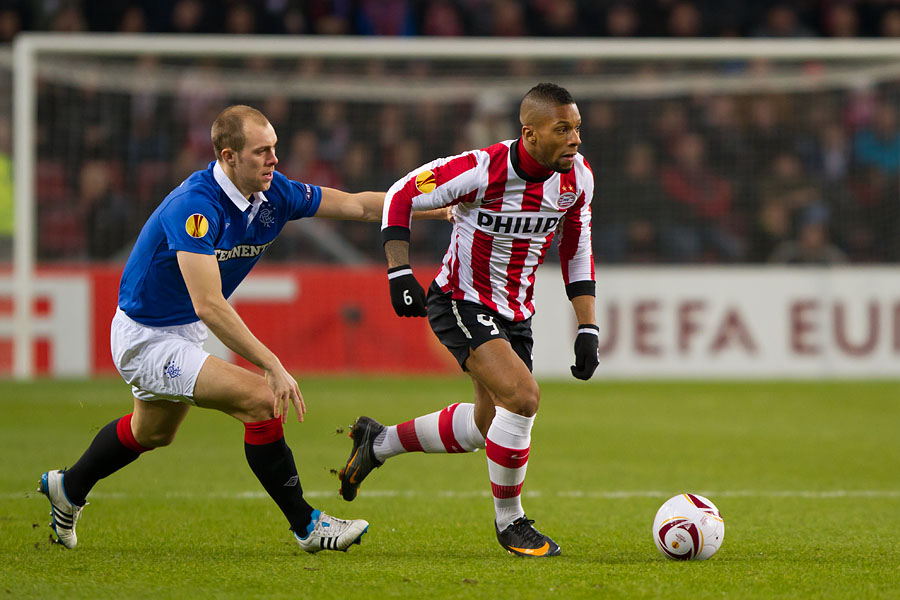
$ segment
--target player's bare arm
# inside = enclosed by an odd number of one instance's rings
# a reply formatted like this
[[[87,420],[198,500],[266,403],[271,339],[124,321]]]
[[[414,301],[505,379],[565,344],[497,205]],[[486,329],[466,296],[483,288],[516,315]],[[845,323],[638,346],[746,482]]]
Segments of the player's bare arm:
[[[315,216],[325,218],[376,222],[381,221],[385,196],[384,192],[368,192],[350,193],[331,188],[322,187],[322,200]],[[413,212],[413,219],[444,220],[448,221],[452,220],[450,207]]]
[[[285,421],[292,402],[301,423],[306,409],[296,380],[289,374],[275,354],[255,337],[234,309],[225,299],[221,291],[221,279],[216,256],[180,251],[177,254],[178,263],[197,315],[217,338],[231,350],[262,369],[275,398],[273,409],[274,415]]]
[[[384,192],[376,192],[368,191],[356,193],[350,193],[331,188],[322,187],[322,196],[320,205],[315,216],[325,218],[376,222],[381,220],[385,195]]]
[[[409,264],[409,242],[401,240],[389,240],[384,245],[384,249],[389,269]]]
[[[586,294],[573,297],[571,300],[578,324],[589,324],[596,325],[595,310],[595,296]]]

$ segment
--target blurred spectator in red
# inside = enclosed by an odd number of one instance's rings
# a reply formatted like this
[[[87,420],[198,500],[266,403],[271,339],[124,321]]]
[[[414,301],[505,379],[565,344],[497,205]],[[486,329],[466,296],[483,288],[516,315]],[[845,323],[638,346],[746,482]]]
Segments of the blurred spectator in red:
[[[351,23],[352,11],[351,3],[345,0],[310,0],[308,4],[309,20],[313,33],[325,35],[347,35],[353,32]]]
[[[411,0],[358,0],[358,5],[356,11],[356,32],[363,35],[386,36],[411,36],[417,34],[415,14]]]
[[[594,253],[596,261],[615,263],[626,262],[651,262],[658,256],[659,227],[663,209],[663,191],[660,187],[653,148],[648,142],[637,142],[630,145],[625,152],[625,161],[620,176],[606,183],[601,178],[599,193],[594,204],[592,233],[594,242]]]
[[[429,36],[452,37],[465,35],[464,23],[458,7],[449,0],[435,0],[426,3],[422,29],[422,35]]]
[[[668,222],[663,234],[666,255],[677,262],[694,261],[710,258],[730,262],[737,260],[742,256],[741,241],[728,230],[732,205],[732,186],[729,181],[713,172],[707,163],[705,143],[702,137],[694,133],[688,133],[680,138],[674,149],[674,162],[661,168],[661,180],[666,199],[664,212]]]

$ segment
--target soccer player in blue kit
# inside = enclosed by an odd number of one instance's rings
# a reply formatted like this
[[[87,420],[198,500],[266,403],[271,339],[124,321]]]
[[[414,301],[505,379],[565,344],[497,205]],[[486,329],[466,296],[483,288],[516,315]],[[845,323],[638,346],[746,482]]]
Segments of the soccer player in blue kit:
[[[143,452],[171,444],[191,405],[222,411],[243,423],[246,460],[261,484],[283,512],[298,543],[305,551],[346,550],[369,529],[366,520],[340,520],[313,508],[304,498],[293,456],[284,439],[283,427],[292,404],[301,422],[306,409],[297,383],[273,352],[261,344],[226,300],[289,221],[306,217],[381,221],[384,193],[375,192],[349,193],[290,180],[276,171],[276,132],[263,114],[251,107],[239,105],[226,108],[211,126],[216,160],[205,170],[195,172],[167,196],[145,224],[126,263],[120,284],[118,306],[111,328],[111,351],[118,370],[134,392],[134,411],[103,426],[79,460],[68,470],[51,470],[42,475],[39,489],[51,502],[52,527],[60,544],[71,549],[77,544],[75,526],[94,484],[137,459]],[[205,352],[201,346],[210,330],[229,348],[261,369],[262,375],[229,363]]]

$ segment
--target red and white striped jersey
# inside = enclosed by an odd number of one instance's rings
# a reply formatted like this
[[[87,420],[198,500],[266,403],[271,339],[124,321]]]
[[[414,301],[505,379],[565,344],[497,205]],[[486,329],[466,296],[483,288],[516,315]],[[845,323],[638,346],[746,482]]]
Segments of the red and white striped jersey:
[[[481,303],[509,320],[521,321],[534,315],[533,289],[536,269],[542,262],[555,234],[561,235],[558,242],[563,278],[570,297],[594,292],[594,269],[591,245],[591,203],[594,187],[593,175],[587,161],[577,153],[574,168],[567,173],[554,172],[545,180],[531,177],[518,165],[517,140],[507,140],[486,148],[432,161],[395,182],[387,192],[382,222],[385,239],[408,239],[412,211],[453,206],[454,225],[449,246],[435,281],[446,292],[451,292],[454,299]]]

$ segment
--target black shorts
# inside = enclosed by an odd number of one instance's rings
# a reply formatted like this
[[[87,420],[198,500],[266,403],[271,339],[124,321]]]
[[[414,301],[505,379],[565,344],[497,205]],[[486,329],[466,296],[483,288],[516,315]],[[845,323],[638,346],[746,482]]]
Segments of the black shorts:
[[[465,362],[469,356],[470,349],[474,349],[488,341],[499,338],[506,339],[531,372],[532,368],[532,352],[533,346],[531,318],[517,322],[505,319],[495,312],[481,304],[462,300],[452,300],[450,293],[443,293],[435,282],[431,284],[427,296],[427,314],[430,325],[440,342],[448,348],[465,372]]]

